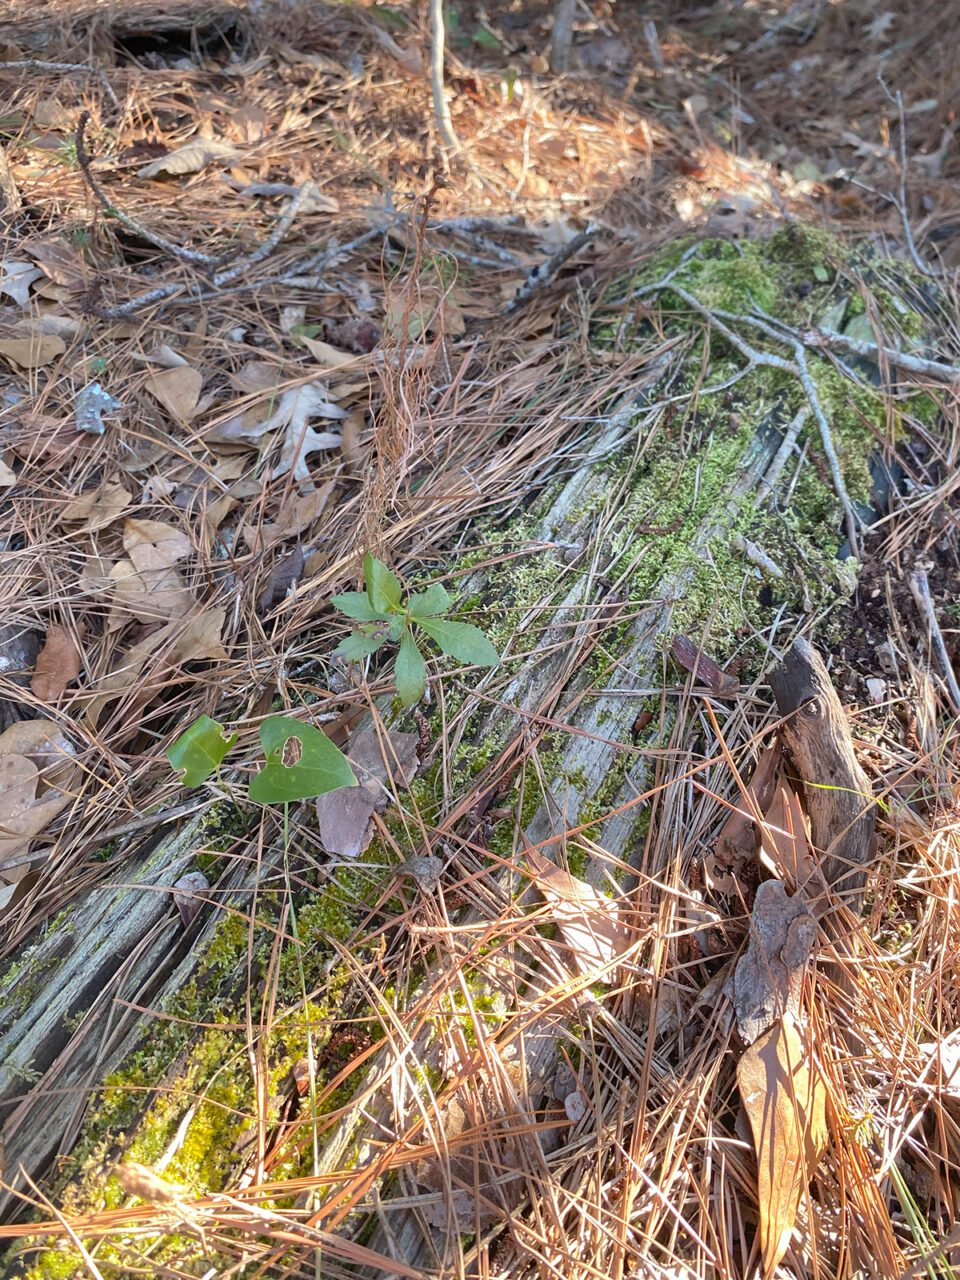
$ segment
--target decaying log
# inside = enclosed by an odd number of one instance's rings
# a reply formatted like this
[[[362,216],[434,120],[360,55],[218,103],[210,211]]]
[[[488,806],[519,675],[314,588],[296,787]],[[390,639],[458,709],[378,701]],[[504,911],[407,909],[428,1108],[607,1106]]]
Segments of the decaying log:
[[[866,866],[873,853],[876,812],[871,786],[853,751],[847,719],[822,658],[808,641],[799,637],[769,680],[780,714],[785,717],[782,730],[787,752],[796,770],[810,822],[812,840],[822,859],[821,868],[826,884],[853,909],[857,909],[866,877]]]
[[[661,891],[683,898],[695,838],[684,828],[667,862],[647,862],[644,819],[656,769],[666,791],[678,752],[669,733],[637,742],[638,713],[652,689],[672,716],[688,672],[664,671],[677,630],[724,662],[766,629],[779,642],[806,610],[794,597],[756,621],[762,596],[774,593],[756,556],[750,517],[779,487],[798,400],[720,398],[730,379],[714,391],[713,417],[675,409],[701,375],[670,343],[650,355],[648,392],[597,427],[596,443],[523,519],[523,530],[460,586],[486,621],[503,620],[501,670],[440,681],[432,730],[435,786],[431,847],[363,861],[370,892],[335,908],[361,922],[380,910],[377,934],[389,933],[382,909],[403,887],[418,936],[417,971],[400,981],[371,958],[351,955],[359,936],[316,926],[304,950],[308,989],[336,971],[357,982],[338,986],[321,1031],[377,1022],[394,1032],[389,1048],[372,1046],[351,1099],[315,1118],[318,1154],[301,1166],[320,1189],[310,1222],[433,1275],[463,1274],[460,1238],[490,1224],[514,1226],[528,1190],[552,1175],[547,1156],[570,1129],[557,1072],[580,1046],[571,1023],[609,1030],[627,1088],[656,1088],[670,1073],[650,1047],[643,1019],[613,1029],[592,987],[619,979],[649,1005],[651,973],[641,963],[642,943],[659,939]],[[135,853],[114,879],[82,897],[0,975],[0,1108],[7,1185],[23,1192],[31,1179],[57,1192],[50,1175],[57,1157],[82,1148],[87,1191],[102,1185],[119,1158],[147,1159],[139,1143],[151,1107],[166,1107],[154,1154],[162,1174],[184,1144],[197,1115],[214,1126],[216,1158],[191,1171],[196,1196],[269,1178],[268,1154],[309,1133],[310,1115],[277,1103],[288,1046],[280,995],[270,986],[295,940],[285,906],[263,924],[264,906],[289,901],[288,860],[276,830],[223,860],[207,906],[184,932],[170,890],[209,840],[201,818]],[[869,784],[854,760],[838,699],[810,646],[800,641],[771,680],[786,724],[783,735],[801,780],[828,881],[840,892],[860,892],[874,824]],[[653,887],[647,915],[630,919],[636,946],[617,974],[585,979],[559,941],[524,923],[524,913],[539,897],[524,852],[532,847],[563,869],[578,854],[577,878],[613,894],[631,912],[625,869],[634,868]],[[775,511],[766,525],[785,584],[816,578],[794,528],[779,530]],[[519,795],[495,849],[489,835],[484,788],[519,776]],[[411,867],[422,852],[456,864],[446,883],[410,885]],[[468,976],[468,997],[490,1017],[486,1040],[471,1042],[458,1023]],[[702,768],[704,791],[735,793],[720,754]],[[229,1065],[255,1063],[260,1075],[219,1098],[216,1091]],[[303,882],[296,906],[299,929],[324,884]],[[719,648],[714,623],[732,601],[741,611]],[[821,531],[823,547],[840,541],[836,506]],[[411,729],[386,700],[378,711],[389,728]],[[670,819],[685,815],[684,783],[669,794]],[[24,1211],[16,1196],[5,1191],[0,1208],[9,1221]],[[337,1065],[319,1069],[318,1088],[336,1088]],[[742,715],[733,688],[717,714]],[[711,691],[694,675],[696,715]],[[455,1158],[438,1168],[434,1153],[456,1143]],[[511,918],[509,946],[498,950],[502,919]],[[126,1087],[124,1113],[103,1101]],[[132,1085],[121,1076],[134,1057],[138,1073]],[[360,1265],[358,1278],[390,1272]]]

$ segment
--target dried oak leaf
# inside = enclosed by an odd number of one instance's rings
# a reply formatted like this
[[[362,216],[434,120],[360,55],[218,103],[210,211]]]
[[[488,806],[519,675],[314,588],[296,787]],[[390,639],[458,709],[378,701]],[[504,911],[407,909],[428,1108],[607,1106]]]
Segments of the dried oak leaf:
[[[827,1145],[826,1089],[791,1013],[785,1013],[765,1034],[746,1049],[737,1066],[738,1087],[749,1120],[758,1162],[759,1236],[765,1276],[771,1276],[789,1246],[803,1194]]]
[[[179,365],[150,375],[144,384],[147,391],[156,399],[176,422],[188,423],[196,413],[202,388],[203,378],[199,371],[187,365]]]
[[[133,494],[119,481],[108,481],[102,486],[67,503],[60,514],[61,521],[69,523],[80,522],[80,527],[76,532],[91,532],[109,525],[121,515],[133,502]]]
[[[65,352],[66,346],[62,339],[55,335],[36,332],[28,336],[0,340],[0,354],[13,364],[23,369],[33,369],[47,365]]]
[[[360,785],[337,788],[318,797],[315,802],[318,819],[318,833],[321,844],[326,852],[332,855],[352,860],[360,856],[370,844],[373,832],[372,817],[378,806],[378,794],[369,786]]]
[[[241,158],[240,153],[231,145],[215,139],[196,138],[183,146],[141,167],[138,171],[138,176],[150,178],[165,174],[174,176],[198,172],[212,162],[233,163]]]
[[[30,840],[41,832],[71,801],[70,789],[77,775],[74,746],[51,720],[26,720],[10,726],[0,737],[0,876],[5,864],[27,849]]]
[[[707,887],[716,893],[735,894],[738,887],[743,888],[742,880],[745,868],[752,868],[754,880],[758,839],[755,813],[763,814],[773,800],[781,754],[780,742],[776,742],[762,752],[753,775],[747,786],[747,797],[742,798],[736,811],[730,813],[711,851],[704,860],[704,871]]]
[[[589,884],[571,875],[535,850],[527,850],[526,859],[536,883],[546,899],[575,969],[583,976],[608,977],[616,959],[626,948],[629,939],[620,920],[618,904],[601,894]]]
[[[31,682],[31,689],[42,702],[56,703],[69,685],[76,679],[81,669],[81,655],[74,633],[60,624],[53,623],[48,626],[43,647],[37,659]],[[78,633],[81,637],[84,629],[79,624]]]
[[[736,677],[722,670],[715,661],[706,655],[686,635],[676,635],[672,643],[672,651],[675,662],[704,682],[715,696],[723,698],[734,697],[741,685]]]

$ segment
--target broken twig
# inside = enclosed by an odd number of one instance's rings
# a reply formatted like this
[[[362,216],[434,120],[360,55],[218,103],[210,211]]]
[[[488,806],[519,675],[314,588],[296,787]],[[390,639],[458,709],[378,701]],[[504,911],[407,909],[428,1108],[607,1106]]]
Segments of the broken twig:
[[[943,673],[954,709],[960,714],[960,690],[936,614],[926,570],[917,567],[910,576],[909,583],[910,589],[925,621],[930,639]]]

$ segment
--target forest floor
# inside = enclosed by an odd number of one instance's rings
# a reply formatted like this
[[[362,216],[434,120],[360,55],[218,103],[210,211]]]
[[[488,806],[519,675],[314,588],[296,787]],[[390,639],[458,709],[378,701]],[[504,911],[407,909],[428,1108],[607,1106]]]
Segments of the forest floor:
[[[214,1185],[187,1151],[186,1106],[155,1149],[88,1134],[83,1161],[4,1169],[9,1275],[209,1275],[652,1276],[952,1276],[960,1261],[960,853],[955,662],[960,660],[956,382],[905,374],[872,443],[893,477],[873,528],[861,531],[857,581],[805,595],[778,632],[747,613],[728,634],[706,617],[694,639],[724,672],[667,645],[629,741],[653,772],[637,882],[610,878],[604,894],[625,893],[615,958],[571,927],[581,863],[603,856],[605,824],[625,807],[611,792],[563,833],[563,885],[529,869],[522,771],[571,729],[558,694],[526,719],[522,754],[486,752],[480,775],[457,769],[475,727],[450,692],[479,679],[475,665],[450,684],[448,658],[428,664],[428,701],[404,720],[429,785],[370,818],[375,844],[397,873],[325,940],[326,976],[296,965],[308,1027],[296,1121],[280,1123],[267,1080],[285,949],[303,951],[296,919],[331,874],[330,840],[306,831],[292,858],[285,815],[245,799],[263,719],[280,710],[321,725],[342,747],[362,715],[384,730],[394,672],[330,658],[349,628],[330,598],[359,586],[366,551],[414,586],[441,580],[503,653],[544,601],[482,598],[475,582],[557,542],[534,541],[523,518],[575,473],[632,382],[681,341],[651,300],[643,350],[620,345],[609,289],[682,243],[719,242],[735,255],[798,227],[831,234],[790,285],[798,304],[840,274],[847,250],[898,262],[937,297],[941,321],[924,354],[951,366],[960,359],[955,287],[960,258],[960,87],[949,10],[920,1],[682,6],[589,0],[577,9],[570,71],[549,73],[550,3],[448,5],[446,83],[458,153],[437,138],[421,5],[8,2],[0,10],[0,502],[3,512],[0,720],[1,1037],[24,1013],[10,994],[27,950],[54,932],[177,824],[206,820],[211,849],[195,848],[208,909],[238,870],[282,846],[287,877],[266,929],[277,945],[237,1031],[251,1081],[229,1103],[259,1137]],[[718,910],[709,852],[756,766],[775,715],[757,656],[801,631],[822,648],[878,804],[878,838],[859,929],[859,952],[806,975],[801,1009],[828,1096],[826,1138],[814,1155],[768,1150],[774,1184],[791,1184],[790,1159],[806,1171],[791,1210],[763,1180],[736,1097],[737,1034],[718,1012],[730,966],[746,945],[761,857]],[[545,888],[535,923],[575,955],[552,973],[553,1003],[584,1030],[545,1132],[565,1129],[494,1212],[477,1150],[498,1139],[494,1051],[528,1024],[451,978],[523,949],[532,923],[511,897],[482,896],[479,854]],[[357,1090],[378,1046],[383,1080],[419,1071],[430,1100],[403,1133],[377,1133],[377,1159],[318,1171],[330,1128],[374,1096]],[[237,734],[227,771],[187,790],[164,753],[203,714]],[[61,1056],[2,1095],[6,1146],[38,1092],[55,1091]],[[409,1259],[379,1200],[389,1193],[433,1233],[433,1254]],[[414,1024],[464,1023],[437,1066],[409,1066]],[[900,304],[893,282],[871,291],[859,281],[874,335]],[[636,522],[636,537],[667,542],[673,518],[667,493]],[[796,449],[796,472],[830,483],[817,443]],[[446,1097],[469,1075],[483,1082],[455,1125]],[[684,437],[706,432],[694,397],[670,425]],[[680,702],[649,750],[643,733],[669,696]],[[728,704],[721,681],[744,656],[743,698]],[[512,693],[504,678],[483,686],[488,711]],[[844,542],[843,511],[831,509],[830,560]],[[257,899],[238,918],[253,956]],[[906,393],[927,395],[928,412],[903,419]],[[96,1082],[82,1099],[94,1119],[108,1092]],[[523,1091],[501,1060],[499,1092]],[[637,990],[676,989],[676,1008]],[[37,774],[51,748],[59,753],[56,776]],[[730,433],[739,431],[737,402],[724,402]],[[331,998],[366,1012],[335,1017]]]

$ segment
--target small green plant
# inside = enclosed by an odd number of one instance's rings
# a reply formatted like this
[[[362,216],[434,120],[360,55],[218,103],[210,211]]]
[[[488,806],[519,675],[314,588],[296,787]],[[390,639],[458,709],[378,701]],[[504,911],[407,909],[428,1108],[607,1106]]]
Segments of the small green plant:
[[[334,653],[351,660],[358,660],[374,653],[388,640],[399,643],[394,670],[397,692],[402,706],[409,707],[419,701],[425,689],[425,662],[414,629],[428,636],[442,652],[464,663],[492,667],[499,663],[499,655],[491,643],[477,627],[445,618],[453,602],[441,584],[432,584],[424,591],[403,597],[403,585],[384,563],[367,553],[364,558],[365,592],[347,592],[333,597],[332,604],[349,618],[364,624],[341,642]]]
[[[183,770],[183,784],[190,787],[197,786],[219,768],[238,735],[226,736],[223,725],[206,715],[201,715],[167,748],[166,755],[171,766],[175,771]]]

